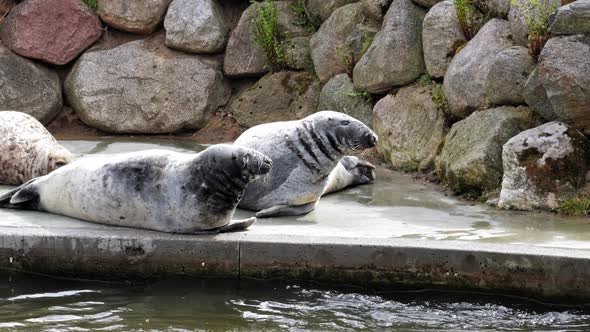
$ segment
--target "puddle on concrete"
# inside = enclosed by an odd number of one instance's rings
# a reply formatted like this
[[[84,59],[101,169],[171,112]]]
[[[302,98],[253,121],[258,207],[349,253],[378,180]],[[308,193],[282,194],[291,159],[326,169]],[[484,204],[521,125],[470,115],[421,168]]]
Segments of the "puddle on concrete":
[[[590,249],[590,218],[580,217],[566,217],[548,213],[539,213],[503,211],[480,204],[471,204],[446,195],[430,184],[414,180],[411,176],[380,168],[377,172],[377,179],[374,184],[357,187],[321,198],[318,208],[310,214],[296,218],[290,217],[260,219],[248,231],[255,234],[278,234],[349,237],[392,238],[407,238],[441,240],[455,240],[532,245],[550,247]],[[105,154],[158,148],[186,152],[202,150],[203,146],[191,141],[137,139],[128,141],[118,140],[62,141],[65,146],[80,157],[89,154]],[[41,227],[49,225],[56,227],[103,228],[108,226],[96,225],[69,218],[36,212],[0,210],[0,226],[16,227],[20,226]],[[236,219],[254,214],[247,211],[237,211]],[[1,192],[10,187],[0,187]]]

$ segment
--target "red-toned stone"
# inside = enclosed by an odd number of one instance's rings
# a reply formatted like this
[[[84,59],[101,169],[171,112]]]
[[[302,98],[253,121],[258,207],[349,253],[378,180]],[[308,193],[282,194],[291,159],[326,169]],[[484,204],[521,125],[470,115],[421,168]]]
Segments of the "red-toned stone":
[[[0,37],[7,46],[16,53],[26,57],[38,59],[54,64],[62,65],[71,61],[92,44],[100,37],[102,31],[99,19],[81,0],[26,0],[12,10],[8,17],[3,21],[0,27]]]

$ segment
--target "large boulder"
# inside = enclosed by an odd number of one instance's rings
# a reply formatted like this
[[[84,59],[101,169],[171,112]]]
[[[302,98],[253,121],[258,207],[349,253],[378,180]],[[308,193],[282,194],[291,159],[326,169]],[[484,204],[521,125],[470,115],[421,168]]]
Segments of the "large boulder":
[[[363,42],[359,43],[359,38],[369,42],[374,35],[379,26],[370,20],[362,3],[355,3],[346,5],[337,9],[312,37],[310,41],[311,55],[314,65],[315,70],[321,82],[326,82],[335,75],[351,71],[351,66],[354,65],[354,60],[359,57],[363,50],[361,50]]]
[[[508,47],[512,46],[510,27],[508,22],[500,19],[493,19],[486,23],[473,39],[453,58],[444,79],[444,92],[449,105],[450,111],[455,117],[464,118],[476,110],[482,108],[485,104],[485,85],[488,74],[497,54]]]
[[[52,64],[62,65],[71,61],[101,37],[102,31],[100,22],[97,16],[80,0],[56,0],[52,1],[40,0],[29,0],[22,2],[12,10],[8,16],[3,20],[0,29],[0,37],[6,46],[16,53],[26,57],[42,60]]]
[[[444,0],[412,0],[416,3],[422,6],[427,7],[429,8],[434,6],[438,3]]]
[[[225,22],[222,10],[216,0],[174,0],[170,5],[164,20],[164,25],[166,32],[166,46],[188,52],[201,53],[212,53],[219,52],[223,50],[227,41],[229,30]]]
[[[473,0],[473,4],[480,9],[486,12],[490,12],[500,17],[507,17],[509,13],[511,5],[511,0]]]
[[[430,9],[424,19],[422,34],[423,49],[426,68],[431,77],[443,78],[457,50],[467,42],[459,22],[453,1],[449,0],[438,3]]]
[[[324,86],[321,91],[319,102],[318,111],[329,110],[335,111],[347,114],[361,121],[372,128],[372,119],[373,105],[371,99],[372,97],[366,93],[356,91],[350,78],[345,74],[339,74],[330,79]]]
[[[511,138],[519,133],[536,125],[536,119],[533,111],[525,107],[501,107],[493,109],[489,109],[473,113],[465,119],[454,124],[447,135],[444,146],[439,156],[436,160],[436,171],[440,178],[446,181],[454,192],[463,194],[476,195],[496,190],[500,187],[503,173],[502,162],[502,146]]]
[[[394,87],[411,83],[423,73],[425,68],[422,50],[422,23],[426,13],[423,8],[415,4],[410,0],[396,0],[392,4],[386,14],[381,30],[375,37],[372,44],[354,68],[353,77],[354,84],[357,89],[374,93],[382,93],[390,90]]]
[[[171,0],[145,0],[141,1],[135,0],[97,0],[97,11],[101,19],[108,25],[117,29],[139,34],[148,34],[156,30],[162,21],[166,12],[166,10]]]
[[[253,77],[260,76],[269,71],[270,68],[266,56],[264,52],[255,41],[256,31],[256,21],[258,17],[258,7],[261,3],[253,3],[243,12],[237,26],[231,33],[226,48],[224,64],[224,73],[229,76],[234,77]],[[286,1],[276,1],[271,3],[275,6],[277,11],[278,29],[285,39],[288,47],[291,39],[298,37],[311,35],[309,30],[302,26],[297,24],[297,18],[291,7],[292,2]]]
[[[381,99],[374,107],[373,118],[374,129],[380,138],[377,147],[379,152],[394,168],[406,171],[425,171],[433,167],[435,158],[443,144],[445,136],[445,117],[443,112],[432,100],[431,94],[433,93],[434,85],[423,86],[418,83],[401,89],[395,96],[390,94]]]
[[[590,34],[590,0],[578,0],[561,7],[549,17],[549,32],[555,34]]]
[[[381,22],[385,14],[392,2],[392,0],[361,0],[360,2],[362,3],[365,11],[371,18],[377,21]]]
[[[310,36],[302,36],[300,37],[295,37],[290,39],[285,48],[286,63],[289,68],[297,70],[313,70],[313,62],[311,58],[310,47]]]
[[[557,119],[583,131],[587,134],[590,133],[590,35],[574,35],[551,38],[547,43],[539,58],[535,76],[530,78],[525,89],[529,91],[525,96],[528,103],[540,114],[549,120]]]
[[[251,87],[240,95],[230,106],[230,110],[235,118],[242,127],[251,127],[259,124],[271,122],[294,120],[299,119],[316,112],[321,88],[320,82],[315,79],[311,74],[304,72],[282,71],[264,77]]]
[[[321,21],[327,20],[334,11],[339,8],[343,6],[358,1],[356,0],[306,0],[307,8],[308,13],[313,13],[313,15],[317,15]]]
[[[577,189],[583,187],[585,183],[585,177],[588,166],[587,156],[589,143],[586,137],[576,130],[560,122],[551,122],[532,129],[524,131],[511,139],[504,145],[502,158],[503,162],[504,172],[498,207],[523,210],[542,209],[554,210],[558,208],[560,200],[567,197]]]
[[[529,4],[531,0],[514,0],[516,3],[511,4],[508,17],[510,24],[513,37],[516,44],[524,47],[528,47],[528,39],[529,31],[525,20],[525,16],[521,8],[524,8],[530,12],[529,16],[534,17],[538,16],[536,7]],[[545,8],[552,8],[553,5],[556,8],[560,6],[560,0],[538,0],[539,5]]]
[[[219,64],[207,58],[174,51],[164,46],[162,38],[152,38],[127,43],[112,49],[92,51],[82,55],[68,76],[65,83],[65,91],[72,107],[83,121],[90,126],[109,132],[122,133],[168,133],[186,129],[197,129],[204,125],[210,113],[226,102],[229,96],[229,89],[224,82]]]
[[[13,53],[5,47],[0,44],[0,111],[17,111],[26,113],[34,117],[43,124],[50,122],[62,108],[62,97],[60,80],[56,73],[32,61],[19,56]]]
[[[515,46],[506,49],[497,54],[492,64],[485,83],[486,94],[492,104],[497,105],[519,105],[525,103],[523,93],[525,85],[529,76],[534,69],[536,64],[535,59],[531,56],[526,48],[519,46]]]

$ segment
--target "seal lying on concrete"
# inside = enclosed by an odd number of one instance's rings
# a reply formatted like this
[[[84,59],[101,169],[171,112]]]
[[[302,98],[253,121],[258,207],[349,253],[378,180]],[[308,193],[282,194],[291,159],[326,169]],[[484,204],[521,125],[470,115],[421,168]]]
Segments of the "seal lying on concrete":
[[[25,113],[12,111],[0,111],[0,184],[9,185],[19,185],[33,178],[45,175],[60,167],[69,163],[73,160],[73,156],[67,149],[60,145],[41,123],[31,116]]]
[[[311,115],[301,120],[263,124],[248,129],[235,141],[235,145],[254,149],[263,153],[273,160],[273,169],[266,175],[249,184],[239,205],[240,208],[257,211],[256,217],[264,217],[305,214],[313,210],[324,190],[330,173],[344,155],[356,150],[361,150],[374,147],[377,141],[377,137],[372,130],[361,122],[345,114],[331,111],[323,111]]]
[[[90,157],[78,160],[45,176],[34,179],[0,197],[0,207],[40,210],[103,224],[141,228],[177,233],[192,233],[204,231],[222,232],[245,229],[253,223],[255,218],[231,222],[236,207],[248,183],[261,175],[268,173],[272,164],[269,158],[256,151],[231,145],[215,145],[197,154],[187,154],[161,150],[155,150]]]
[[[375,180],[375,174],[374,172],[375,166],[368,162],[360,159],[354,156],[344,156],[330,174],[326,185],[322,194],[323,195],[339,191],[351,186],[355,186],[369,183]]]

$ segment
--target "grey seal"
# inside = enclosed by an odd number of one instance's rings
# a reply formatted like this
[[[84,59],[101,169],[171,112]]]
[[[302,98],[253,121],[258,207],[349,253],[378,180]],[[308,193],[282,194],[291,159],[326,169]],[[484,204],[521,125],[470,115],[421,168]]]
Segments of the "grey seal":
[[[163,150],[154,150],[108,155],[99,155],[80,159],[49,174],[32,180],[23,185],[0,196],[0,207],[39,210],[68,216],[97,223],[155,230],[176,233],[196,233],[206,231],[222,232],[243,229],[253,223],[255,218],[231,222],[235,209],[248,183],[271,169],[272,161],[262,154],[253,150],[236,146],[220,144],[210,147],[199,153],[181,153]]]
[[[375,166],[368,162],[360,159],[354,156],[344,156],[330,174],[322,195],[336,192],[352,186],[355,186],[369,183],[375,180],[375,171],[374,173]]]
[[[0,111],[0,184],[9,185],[19,185],[37,177],[45,175],[60,167],[69,163],[73,160],[73,156],[65,147],[61,146],[42,124],[33,117],[25,113],[13,111]]]
[[[253,127],[244,132],[233,144],[257,150],[273,159],[273,169],[266,175],[248,184],[243,198],[238,207],[257,212],[256,217],[266,217],[286,215],[298,215],[308,213],[314,209],[325,188],[329,175],[342,157],[352,152],[374,147],[377,142],[377,135],[368,127],[361,122],[345,114],[331,111],[323,111],[311,115],[301,120],[269,123]]]

